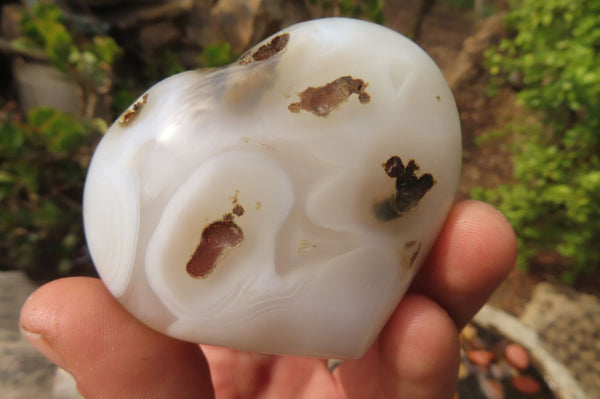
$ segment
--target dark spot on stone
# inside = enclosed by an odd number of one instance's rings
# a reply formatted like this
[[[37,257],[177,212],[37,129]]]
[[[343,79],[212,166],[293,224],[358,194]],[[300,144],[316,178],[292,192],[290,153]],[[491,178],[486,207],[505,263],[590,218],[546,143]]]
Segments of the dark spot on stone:
[[[415,208],[422,197],[432,188],[435,183],[433,176],[429,172],[417,177],[415,173],[419,168],[415,161],[411,159],[406,166],[398,156],[392,156],[383,165],[385,173],[390,177],[396,179],[395,187],[396,191],[392,196],[374,205],[374,211],[375,215],[379,220],[388,221],[404,215]]]
[[[265,60],[269,58],[283,50],[288,44],[290,35],[288,33],[284,33],[275,37],[268,43],[260,47],[256,52],[252,54],[252,58],[256,61],[260,61]]]
[[[389,177],[396,178],[400,176],[404,171],[404,166],[401,160],[398,156],[392,156],[387,162],[383,164],[385,172]]]
[[[227,223],[233,223],[234,221],[234,215],[231,213],[225,213],[227,214],[223,214],[223,221],[225,221]]]
[[[409,249],[413,247],[417,244],[417,241],[413,240],[408,242],[407,242],[404,247],[408,250]]]
[[[282,51],[287,45],[289,41],[290,35],[289,33],[284,33],[275,37],[269,42],[259,47],[255,52],[250,55],[243,55],[238,63],[241,65],[246,65],[254,61],[263,61],[268,59],[272,57]]]
[[[209,224],[203,231],[201,237],[201,241],[191,258],[186,265],[186,270],[189,275],[194,278],[205,278],[213,271],[216,266],[224,257],[228,249],[238,246],[243,239],[243,232],[239,226],[232,222],[226,221],[219,221]]]
[[[442,96],[438,95],[437,94],[436,99],[438,102],[441,102],[441,97]]]
[[[361,104],[365,104],[369,103],[371,98],[369,94],[365,92],[363,92],[359,94],[359,100]]]
[[[419,243],[417,248],[413,253],[410,258],[410,260],[409,267],[412,268],[420,251],[421,247],[421,243]]]
[[[309,87],[299,94],[300,102],[290,104],[288,108],[292,113],[299,113],[302,109],[311,112],[318,116],[326,116],[342,103],[347,101],[352,94],[357,94],[361,104],[367,104],[370,100],[370,95],[365,92],[368,85],[361,79],[355,79],[350,76],[343,76],[323,86],[317,87]]]
[[[413,267],[419,253],[421,249],[421,242],[414,240],[407,242],[404,246],[402,253],[402,261],[403,265],[407,265],[409,269]]]
[[[142,96],[140,100],[137,101],[130,107],[125,111],[119,120],[118,123],[123,126],[129,124],[139,113],[145,104],[146,104],[149,94],[147,93]]]
[[[231,212],[223,214],[222,220],[216,221],[207,226],[203,231],[201,237],[201,241],[191,258],[186,265],[186,270],[189,275],[194,278],[206,278],[223,258],[228,250],[239,245],[244,237],[242,229],[235,222],[235,218],[243,216],[245,212],[243,206],[238,203],[238,198],[239,192],[236,190],[235,194],[229,198],[233,206]]]
[[[289,105],[288,108],[292,113],[299,113],[301,109],[300,103],[293,103]]]
[[[243,207],[241,205],[237,204],[236,203],[234,207],[231,212],[237,216],[241,216],[243,215],[245,211]]]

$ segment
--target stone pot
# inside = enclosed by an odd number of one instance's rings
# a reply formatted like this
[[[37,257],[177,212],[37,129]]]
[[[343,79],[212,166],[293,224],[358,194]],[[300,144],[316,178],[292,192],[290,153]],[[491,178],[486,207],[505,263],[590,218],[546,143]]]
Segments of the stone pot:
[[[539,338],[537,333],[509,314],[490,305],[485,305],[475,317],[473,322],[480,327],[494,331],[505,337],[511,341],[520,345],[530,353],[532,363],[543,376],[545,381],[552,390],[557,399],[586,399],[586,395],[579,384],[572,376],[568,369],[561,363],[544,347]]]
[[[64,74],[48,65],[38,62],[28,61],[18,58],[13,63],[13,73],[16,84],[22,112],[26,114],[32,109],[38,107],[50,107],[74,114],[80,114],[80,103],[79,90],[76,84]]]

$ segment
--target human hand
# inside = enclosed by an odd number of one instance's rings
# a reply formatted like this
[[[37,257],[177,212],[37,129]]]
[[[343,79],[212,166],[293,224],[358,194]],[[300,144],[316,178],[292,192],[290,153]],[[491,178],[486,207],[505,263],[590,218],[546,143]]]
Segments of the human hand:
[[[432,399],[452,398],[456,388],[459,353],[458,332],[481,307],[513,267],[516,255],[515,236],[506,219],[491,206],[475,201],[466,201],[454,205],[435,245],[412,286],[395,311],[372,347],[361,359],[345,361],[331,373],[325,359],[265,355],[181,342],[153,331],[129,315],[108,292],[100,280],[88,278],[70,278],[54,281],[38,289],[23,306],[20,323],[24,335],[39,351],[76,378],[80,392],[88,399],[171,399],[206,398],[229,399],[356,399],[387,398]]]

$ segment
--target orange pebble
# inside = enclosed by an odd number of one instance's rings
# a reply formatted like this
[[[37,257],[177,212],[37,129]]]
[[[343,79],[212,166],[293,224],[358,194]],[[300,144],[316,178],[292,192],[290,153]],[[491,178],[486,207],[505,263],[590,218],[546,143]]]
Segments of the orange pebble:
[[[494,360],[495,356],[492,352],[485,350],[468,350],[467,353],[467,358],[473,363],[486,369],[493,360]]]
[[[534,379],[532,377],[520,375],[513,378],[512,381],[513,386],[520,392],[526,394],[536,394],[541,391],[541,387],[539,383]]]
[[[507,345],[504,352],[505,357],[509,364],[515,368],[519,370],[524,370],[528,368],[530,364],[530,356],[528,352],[520,345],[512,343]]]

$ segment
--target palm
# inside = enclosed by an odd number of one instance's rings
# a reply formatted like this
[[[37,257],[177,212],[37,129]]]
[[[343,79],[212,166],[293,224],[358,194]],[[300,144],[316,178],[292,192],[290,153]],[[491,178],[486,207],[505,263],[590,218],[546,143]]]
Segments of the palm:
[[[211,347],[205,347],[204,351],[209,361],[214,389],[219,399],[268,398],[286,398],[295,399],[315,397],[312,393],[319,392],[322,397],[337,398],[335,382],[328,370],[325,360],[297,357],[283,357],[242,352],[227,349]]]
[[[452,393],[458,364],[458,344],[456,327],[435,303],[420,295],[410,295],[397,310],[380,337],[361,359],[345,361],[331,373],[326,360],[292,356],[286,357],[263,355],[205,346],[203,350],[208,359],[217,399],[257,399],[280,398],[299,399],[320,398],[343,399],[376,399],[407,397],[413,398],[446,397]],[[409,383],[413,380],[418,380],[437,374],[438,384],[425,386]],[[425,368],[427,376],[420,375]]]

